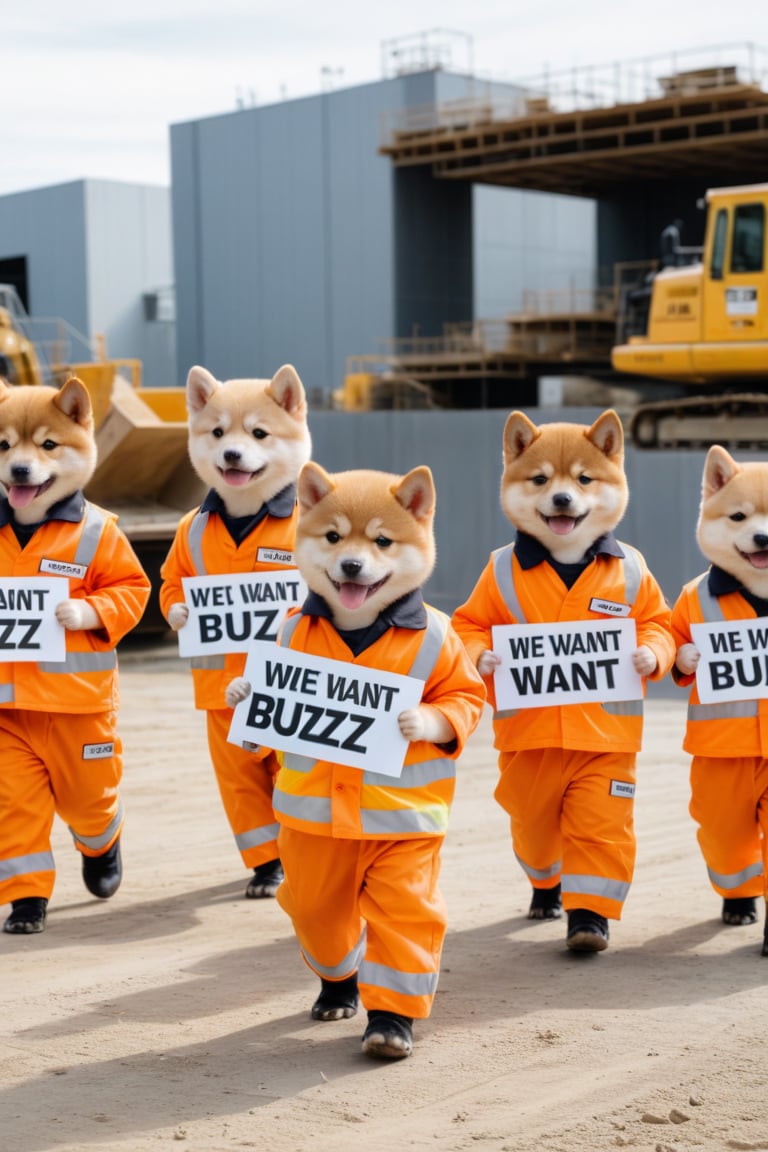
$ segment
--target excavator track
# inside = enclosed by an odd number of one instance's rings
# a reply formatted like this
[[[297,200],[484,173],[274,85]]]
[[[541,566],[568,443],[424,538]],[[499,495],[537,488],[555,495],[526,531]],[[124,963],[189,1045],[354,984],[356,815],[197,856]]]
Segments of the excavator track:
[[[715,443],[729,448],[768,449],[768,391],[765,393],[730,393],[689,397],[640,404],[633,414],[630,423],[630,436],[632,444],[639,449],[706,449]]]

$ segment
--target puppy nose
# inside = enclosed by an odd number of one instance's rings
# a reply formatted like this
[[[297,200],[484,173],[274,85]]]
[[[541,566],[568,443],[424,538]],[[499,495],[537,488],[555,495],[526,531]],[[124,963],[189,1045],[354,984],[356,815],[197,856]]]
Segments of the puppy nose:
[[[561,492],[553,495],[552,500],[553,505],[557,508],[564,509],[569,507],[572,501],[571,495],[567,493]]]
[[[753,536],[753,540],[756,546],[761,549],[765,549],[768,545],[768,535],[760,533]]]
[[[226,463],[234,464],[240,461],[241,457],[240,451],[233,449],[227,449],[224,454],[224,459]]]
[[[342,571],[346,576],[353,577],[358,576],[363,566],[361,562],[357,560],[352,560],[351,559],[342,561],[341,566]]]
[[[11,470],[11,473],[14,480],[20,481],[24,481],[28,479],[30,475],[30,467],[26,465],[14,465]]]

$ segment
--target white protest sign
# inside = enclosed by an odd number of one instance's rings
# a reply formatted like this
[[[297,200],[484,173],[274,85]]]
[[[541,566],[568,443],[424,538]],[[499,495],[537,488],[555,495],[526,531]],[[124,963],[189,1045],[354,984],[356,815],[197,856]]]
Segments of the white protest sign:
[[[695,674],[699,698],[702,703],[764,698],[768,696],[768,620],[752,619],[708,624],[691,624],[692,640],[702,655]]]
[[[247,742],[396,777],[400,775],[409,743],[399,730],[397,718],[401,712],[420,704],[424,682],[413,678],[262,643],[251,647],[244,674],[251,684],[252,694],[235,708],[228,740],[239,745]]]
[[[642,680],[632,665],[632,654],[637,648],[635,619],[619,619],[548,624],[504,625],[492,627],[493,650],[503,661],[494,674],[497,711],[590,702],[624,701],[642,699]]]
[[[55,607],[69,597],[69,580],[61,577],[15,577],[0,579],[0,662],[63,662],[66,658],[65,628],[55,619]]]
[[[230,574],[182,578],[185,600],[189,610],[189,619],[178,633],[180,657],[247,651],[254,640],[274,641],[288,610],[302,604],[307,594],[307,587],[296,569],[285,571],[270,571],[242,574]]]

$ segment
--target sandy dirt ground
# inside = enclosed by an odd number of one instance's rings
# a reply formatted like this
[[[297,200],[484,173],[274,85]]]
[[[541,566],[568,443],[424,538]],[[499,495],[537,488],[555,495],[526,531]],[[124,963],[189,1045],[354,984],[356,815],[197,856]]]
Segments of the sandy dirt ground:
[[[688,813],[687,761],[681,750],[684,702],[659,700],[649,704],[636,810],[639,847],[635,881],[621,923],[613,925],[611,949],[600,955],[574,956],[565,950],[563,923],[536,924],[525,919],[530,891],[511,854],[506,819],[492,798],[497,771],[487,715],[460,762],[458,793],[444,855],[442,884],[451,919],[433,1017],[417,1024],[413,1058],[393,1063],[370,1061],[360,1051],[363,1017],[325,1025],[308,1019],[317,981],[300,961],[287,919],[274,901],[245,901],[245,877],[222,814],[186,667],[165,647],[128,651],[122,658],[125,829],[123,886],[109,903],[88,897],[66,828],[54,830],[58,877],[45,934],[31,938],[0,935],[0,1144],[2,1152],[149,1152],[174,1146],[200,1152],[255,1148],[268,1152],[351,1152],[371,1148],[431,1149],[435,1152],[601,1152],[625,1147],[652,1152],[768,1148],[768,960],[760,957],[762,925],[728,929],[719,922],[720,901],[709,888]]]

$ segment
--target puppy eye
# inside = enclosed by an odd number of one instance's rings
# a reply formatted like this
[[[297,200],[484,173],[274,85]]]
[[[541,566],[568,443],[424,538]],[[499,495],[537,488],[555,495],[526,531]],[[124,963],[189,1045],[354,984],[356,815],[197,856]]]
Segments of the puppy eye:
[[[746,519],[746,515],[742,512],[736,512],[730,516],[730,520],[735,521],[733,522],[738,522],[742,521]]]
[[[4,439],[0,441],[0,451],[4,452],[10,450],[10,443]]]
[[[326,533],[326,540],[332,545],[337,543],[341,540],[341,536],[335,531],[332,530]]]
[[[252,433],[254,438],[261,440],[265,439],[269,434],[268,432],[261,428],[255,428]]]
[[[375,543],[379,548],[384,549],[388,548],[392,544],[392,540],[388,538],[383,536],[376,537]]]
[[[547,482],[547,477],[544,475],[538,475],[531,478],[531,482],[536,486],[544,486]]]
[[[578,483],[583,486],[587,486],[593,482],[592,478],[585,474],[581,474],[578,478]]]
[[[46,439],[42,444],[42,448],[46,451],[52,451],[58,446],[57,443],[50,439]]]
[[[217,439],[221,438],[224,434],[223,429],[217,427],[212,430],[212,436]]]

